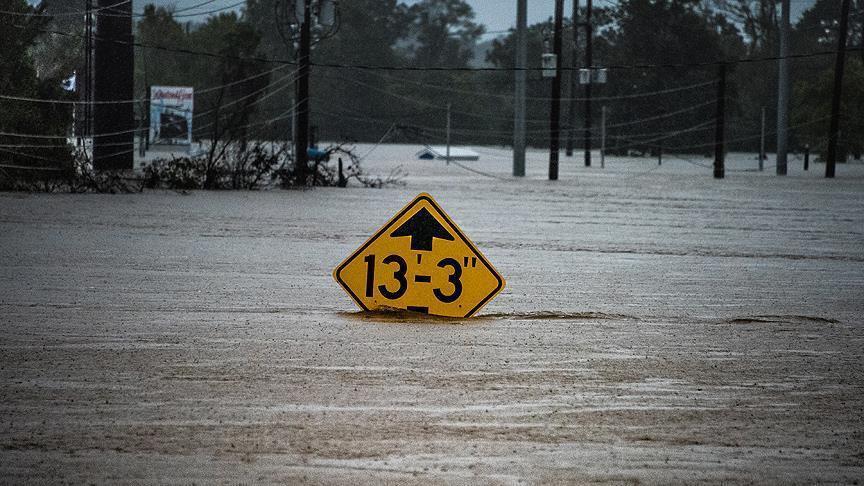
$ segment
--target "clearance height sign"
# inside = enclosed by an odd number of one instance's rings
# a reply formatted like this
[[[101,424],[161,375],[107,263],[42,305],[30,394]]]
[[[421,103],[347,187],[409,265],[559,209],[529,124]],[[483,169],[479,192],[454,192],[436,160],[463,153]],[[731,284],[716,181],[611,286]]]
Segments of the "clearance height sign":
[[[504,280],[474,245],[443,211],[429,194],[422,193],[400,211],[365,243],[334,270],[334,278],[362,309],[393,308],[450,317],[468,317],[474,314],[500,292],[505,286]]]

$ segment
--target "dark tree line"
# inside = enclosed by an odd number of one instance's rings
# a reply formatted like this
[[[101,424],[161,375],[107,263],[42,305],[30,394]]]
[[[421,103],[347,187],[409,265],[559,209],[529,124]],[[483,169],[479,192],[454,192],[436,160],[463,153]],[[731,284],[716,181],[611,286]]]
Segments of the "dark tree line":
[[[388,132],[392,142],[441,143],[445,139],[446,105],[452,105],[453,143],[509,145],[512,141],[513,85],[514,32],[489,37],[465,0],[425,0],[409,5],[396,0],[343,0],[337,32],[312,47],[311,117],[318,139],[375,142]],[[780,6],[773,0],[621,0],[594,10],[594,65],[609,67],[607,84],[594,88],[593,114],[596,128],[603,105],[608,110],[608,146],[615,150],[710,152],[718,62],[771,57],[777,54]],[[196,87],[195,137],[204,139],[284,141],[291,138],[295,45],[290,29],[278,15],[281,0],[249,0],[242,11],[213,15],[203,22],[189,23],[184,15],[148,5],[136,22],[136,96],[144,99],[149,85],[184,85]],[[3,17],[3,41],[0,70],[3,91],[53,99],[71,97],[59,88],[60,79],[82,68],[80,35],[62,38],[42,32],[47,28],[75,33],[84,30],[81,17]],[[773,148],[776,110],[777,61],[731,63],[727,113],[729,150],[757,150],[762,108],[766,113],[769,151]],[[824,55],[793,60],[792,147],[808,144],[818,150],[825,145],[834,56]],[[862,151],[864,105],[864,49],[864,0],[853,0],[849,40],[849,52],[841,131],[842,146],[854,153]],[[818,0],[794,23],[791,42],[793,55],[836,50],[838,1]],[[65,106],[25,106],[3,100],[0,121],[3,131],[69,133],[71,111]],[[548,143],[550,80],[531,70],[528,83],[528,144],[541,148]],[[538,68],[552,30],[551,19],[528,27],[528,67]],[[47,0],[40,13],[60,13],[78,4],[69,0]],[[571,66],[572,24],[566,19],[563,66]],[[564,73],[565,127],[568,98],[582,96],[581,86],[571,93],[570,71]],[[1,0],[5,10],[37,11],[22,0]],[[382,67],[445,67],[451,70],[387,70]],[[580,102],[571,126],[582,127],[584,115]],[[484,56],[474,57],[478,44],[493,39]],[[502,69],[493,72],[465,69],[477,65]],[[142,125],[146,117],[146,103],[137,108]],[[205,51],[221,57],[197,55],[177,50]],[[573,132],[577,148],[582,142],[582,130]],[[252,58],[282,59],[287,65]]]

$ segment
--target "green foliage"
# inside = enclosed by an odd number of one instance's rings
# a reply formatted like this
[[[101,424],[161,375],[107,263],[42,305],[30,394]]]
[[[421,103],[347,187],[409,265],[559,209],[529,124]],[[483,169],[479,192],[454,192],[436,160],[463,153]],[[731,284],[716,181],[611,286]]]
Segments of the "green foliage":
[[[405,22],[411,24],[410,49],[413,64],[419,66],[442,66],[465,67],[473,55],[473,46],[477,39],[485,30],[483,26],[475,23],[473,9],[463,0],[422,0],[410,6],[405,14]]]
[[[139,42],[152,47],[139,49],[136,76],[137,90],[144,98],[148,85],[169,85],[192,86],[196,89],[194,110],[193,137],[212,141],[206,158],[209,165],[218,165],[219,159],[225,155],[228,146],[237,141],[244,143],[248,140],[257,102],[266,93],[269,82],[268,65],[250,58],[255,57],[259,47],[261,36],[251,24],[232,12],[209,17],[206,22],[194,29],[185,28],[177,22],[169,11],[149,5],[145,7],[144,16],[137,26]],[[162,50],[157,47],[181,48],[212,53],[219,57],[192,55],[188,53]],[[146,110],[141,106],[142,116]]]
[[[801,125],[798,131],[800,144],[809,144],[824,160],[826,156],[834,78],[833,68],[824,71],[812,79],[803,80],[795,85],[794,98],[800,102],[792,110],[793,125]],[[860,159],[864,149],[864,62],[856,58],[849,58],[846,64],[841,102],[840,119],[839,160],[845,160],[849,153]]]
[[[71,149],[64,137],[68,136],[71,119],[71,104],[37,103],[19,100],[0,99],[0,132],[19,134],[55,136],[60,138],[18,137],[0,135],[0,165],[57,168],[68,171],[71,167]],[[9,96],[54,99],[73,99],[60,86],[65,73],[50,73],[40,77],[35,68],[33,49],[50,21],[44,14],[44,6],[32,7],[23,0],[1,0],[0,10],[19,14],[0,13],[0,93]],[[3,181],[18,178],[41,178],[52,171],[33,171],[5,167]],[[5,184],[0,180],[0,188]]]

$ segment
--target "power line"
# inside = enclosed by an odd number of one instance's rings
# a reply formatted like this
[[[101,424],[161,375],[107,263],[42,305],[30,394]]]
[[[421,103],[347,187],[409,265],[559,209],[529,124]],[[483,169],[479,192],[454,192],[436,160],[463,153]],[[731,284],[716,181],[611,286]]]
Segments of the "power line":
[[[666,149],[671,151],[676,150],[683,150],[688,149],[709,147],[713,146],[714,142],[709,143],[685,146],[670,147],[666,147]],[[831,117],[829,116],[823,117],[798,124],[789,126],[789,129],[798,128],[822,122]],[[731,139],[724,140],[726,144],[756,139],[761,136],[761,131],[759,134]],[[777,131],[773,131],[765,134],[768,135],[775,134]]]
[[[671,117],[697,109],[709,105],[715,104],[718,100],[714,99],[709,101],[695,105],[690,106],[682,109],[645,118],[615,124],[607,125],[606,128],[615,128],[648,122]]]
[[[509,99],[514,98],[515,94],[509,94],[495,93],[478,90],[467,90],[443,86],[432,83],[406,79],[373,72],[374,75],[391,81],[404,82],[449,92],[468,94]],[[625,99],[631,99],[672,93],[707,86],[717,82],[714,80],[710,80],[704,82],[688,85],[646,92],[640,92],[623,95],[600,97],[592,97],[593,100],[606,101],[611,101]],[[552,100],[551,97],[526,97],[525,100],[546,101]],[[561,101],[583,101],[584,97],[562,97]],[[548,119],[543,121],[548,123]]]
[[[193,119],[201,117],[236,104],[255,95],[267,90],[291,77],[297,73],[296,69],[283,77],[259,89],[230,102],[193,115]],[[26,134],[6,132],[0,132],[0,136],[4,136],[22,138],[47,139],[63,139],[67,140],[74,137],[59,135]],[[143,127],[133,129],[107,133],[94,134],[89,137],[105,137],[139,132]],[[271,93],[262,97],[250,104],[250,106],[266,99],[289,86],[293,79],[290,79],[282,86],[276,89]],[[194,131],[210,126],[209,124],[200,127],[196,127]],[[40,147],[52,147],[51,145],[40,145]],[[60,147],[66,145],[55,145],[54,147]],[[23,145],[15,145],[20,147]]]
[[[127,100],[97,101],[84,101],[59,99],[37,98],[18,96],[0,94],[0,99],[15,101],[60,104],[88,105],[99,104],[115,104],[134,103],[149,102],[150,98],[142,98]],[[221,89],[243,83],[272,73],[288,66],[286,65],[281,65],[270,70],[250,76],[246,78],[221,85],[195,90],[195,94],[201,94]]]
[[[218,0],[206,0],[197,4],[175,10],[169,10],[163,7],[158,8],[170,14],[173,18],[184,17],[190,17],[220,12],[226,10],[233,9],[245,4],[245,0],[223,7],[206,11],[189,13],[181,15],[177,15],[178,13],[185,12],[216,2]],[[35,12],[31,13],[17,12],[5,10],[0,10],[0,14],[15,16],[30,17],[45,17],[49,18],[79,16],[87,15],[88,10],[66,10],[54,13],[48,12],[39,13]],[[110,17],[144,17],[147,15],[143,12],[134,12],[130,14],[110,13],[100,13],[99,15]],[[124,0],[111,5],[90,10],[91,15],[103,11],[112,9],[130,2],[132,0]]]
[[[72,11],[53,13],[55,14],[35,12],[28,13],[4,10],[0,10],[0,14],[13,16],[32,17],[48,17],[71,16],[85,15],[88,12],[85,10]],[[93,13],[114,8],[131,2],[133,0],[121,0],[119,2],[106,6],[90,10]],[[35,10],[38,8],[28,4],[28,6]]]
[[[597,66],[591,66],[591,69],[625,70],[632,69],[678,68],[697,67],[712,67],[716,66],[777,61],[781,59],[802,59],[837,54],[837,50],[825,50],[807,53],[793,54],[784,57],[778,56],[769,56],[754,58],[744,58],[697,62],[628,64]],[[309,66],[316,67],[338,69],[353,69],[375,71],[406,71],[429,72],[490,72],[541,71],[543,67],[528,67],[524,68],[508,67],[458,67],[436,66],[396,66],[332,63],[321,63],[311,62]],[[107,38],[100,38],[97,34],[98,39],[108,42],[124,44],[130,44],[136,47],[224,59],[244,61],[251,61],[297,65],[297,61],[286,59],[267,58],[258,56],[234,56],[181,48],[173,48]],[[83,37],[85,35],[40,28],[40,32],[52,34],[76,37]],[[862,51],[864,47],[847,47],[847,52]],[[561,71],[575,71],[579,68],[562,66]],[[24,28],[17,24],[16,27]]]

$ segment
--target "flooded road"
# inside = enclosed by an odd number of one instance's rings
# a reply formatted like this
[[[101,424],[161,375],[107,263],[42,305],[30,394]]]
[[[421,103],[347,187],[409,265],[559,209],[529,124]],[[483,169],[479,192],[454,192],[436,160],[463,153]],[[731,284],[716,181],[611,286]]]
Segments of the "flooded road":
[[[794,160],[786,178],[752,171],[756,160],[731,155],[726,180],[715,181],[705,159],[607,159],[605,169],[581,167],[581,158],[562,159],[561,181],[545,181],[545,153],[529,154],[529,178],[512,180],[508,151],[484,148],[479,162],[413,161],[414,146],[381,146],[368,158],[368,172],[382,175],[400,164],[407,175],[400,186],[296,191],[174,193],[155,191],[132,195],[31,195],[0,193],[0,410],[0,472],[7,482],[308,483],[491,484],[591,482],[853,482],[864,477],[864,164],[839,165],[837,180],[824,180],[820,163],[805,173]],[[507,280],[506,289],[473,319],[427,319],[411,314],[361,313],[330,276],[331,270],[414,196],[429,191]]]

